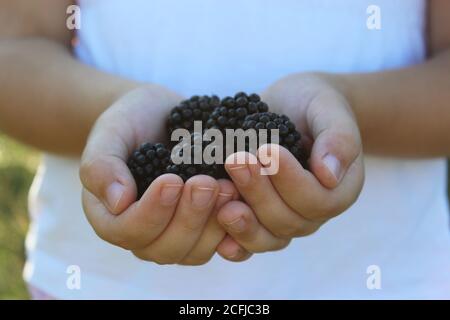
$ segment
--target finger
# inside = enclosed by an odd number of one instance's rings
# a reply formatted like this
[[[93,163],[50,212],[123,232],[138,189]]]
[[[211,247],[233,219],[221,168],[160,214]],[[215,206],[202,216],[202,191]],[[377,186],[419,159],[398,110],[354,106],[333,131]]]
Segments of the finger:
[[[224,229],[217,220],[217,213],[220,208],[228,202],[239,198],[239,193],[231,181],[223,179],[218,181],[219,187],[219,192],[213,212],[208,219],[203,232],[194,247],[181,262],[182,265],[201,265],[207,263],[215,253],[218,245],[224,238],[226,234]]]
[[[101,130],[93,129],[82,157],[80,172],[80,178],[83,185],[86,189],[100,200],[109,210],[112,214],[119,214],[135,201],[137,193],[135,182],[126,164],[126,159],[129,153],[126,141],[132,140],[131,131],[125,128],[119,131],[110,124],[111,128]],[[114,143],[109,142],[114,141]]]
[[[160,264],[169,264],[180,263],[194,246],[202,234],[205,225],[214,207],[219,191],[218,182],[211,177],[203,175],[199,175],[193,177],[186,182],[177,208],[174,216],[168,227],[160,237],[146,248],[137,250],[133,252],[137,257],[142,259],[156,262]]]
[[[241,201],[231,201],[226,204],[219,210],[218,219],[221,224],[233,239],[241,245],[248,251],[253,253],[279,250],[285,247],[289,242],[289,240],[275,237],[259,223],[250,207]]]
[[[292,210],[284,201],[273,186],[268,175],[263,175],[264,169],[254,155],[242,152],[239,152],[227,158],[225,162],[225,167],[230,176],[233,180],[241,195],[252,209],[260,223],[274,235],[280,238],[289,238],[308,235],[318,229],[318,223],[308,221]],[[236,161],[242,159],[247,161]]]
[[[163,138],[165,111],[182,98],[172,92],[155,85],[136,87],[118,100],[99,117],[90,135],[82,158],[80,176],[83,186],[104,203],[111,213],[119,214],[136,200],[137,191],[134,180],[126,165],[126,161],[133,150],[141,143],[152,137],[152,141],[159,141]]]
[[[85,189],[83,191],[83,207],[87,218],[97,234],[106,241],[127,249],[133,249],[141,247],[146,247],[162,233],[169,223],[174,213],[183,188],[183,182],[181,178],[175,175],[167,174],[157,178],[139,201],[134,203],[119,215],[112,215],[106,207],[91,193]]]
[[[279,164],[278,172],[270,177],[271,182],[287,205],[307,219],[321,223],[341,213],[355,202],[362,188],[364,177],[362,154],[358,156],[354,162],[349,168],[339,186],[334,189],[328,189],[321,184],[312,173],[304,169],[301,165],[290,152],[281,146],[268,144],[261,147],[258,152],[266,154],[273,161]]]
[[[218,246],[217,249],[218,254],[228,261],[235,262],[241,262],[249,259],[253,255],[245,249],[240,245],[228,234],[221,242]]]
[[[362,147],[360,135],[350,108],[345,100],[337,98],[335,94],[331,94],[323,93],[312,100],[308,108],[307,119],[311,133],[314,139],[314,143],[312,148],[309,165],[312,171],[323,185],[328,188],[334,188],[340,183],[349,167],[356,159],[361,152]]]

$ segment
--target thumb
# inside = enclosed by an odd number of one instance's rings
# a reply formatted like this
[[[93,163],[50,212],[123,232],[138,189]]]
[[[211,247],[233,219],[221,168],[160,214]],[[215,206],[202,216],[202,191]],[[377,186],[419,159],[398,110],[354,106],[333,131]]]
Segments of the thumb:
[[[330,93],[326,93],[318,96],[312,101],[307,110],[307,119],[314,141],[311,152],[310,162],[309,164],[312,171],[321,184],[328,188],[335,188],[340,182],[345,175],[349,167],[356,159],[362,151],[361,140],[359,130],[352,112],[345,99],[341,95]]]
[[[82,157],[80,172],[80,178],[84,187],[106,206],[112,214],[119,214],[122,212],[134,202],[137,196],[137,189],[133,178],[126,164],[126,159],[128,156],[128,149],[123,139],[121,139],[107,130],[95,130],[94,128]]]

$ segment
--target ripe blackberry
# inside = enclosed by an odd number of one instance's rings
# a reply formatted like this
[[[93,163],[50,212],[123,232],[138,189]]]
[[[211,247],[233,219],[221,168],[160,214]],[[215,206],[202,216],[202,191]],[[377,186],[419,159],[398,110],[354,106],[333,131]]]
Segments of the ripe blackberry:
[[[297,131],[294,123],[285,115],[280,115],[270,112],[264,112],[247,116],[243,124],[243,130],[251,129],[255,129],[257,132],[262,129],[272,130],[273,129],[279,129],[279,140],[278,144],[284,147],[292,153],[297,160],[301,163],[303,167],[307,168],[306,155],[300,144],[301,134]],[[267,143],[271,143],[271,132],[268,131]],[[258,148],[260,142],[258,140]]]
[[[260,99],[259,95],[254,93],[249,95],[243,92],[239,92],[233,97],[226,97],[222,99],[220,105],[214,109],[206,123],[206,128],[216,128],[221,130],[242,128],[246,116],[260,112],[268,112],[268,105]]]
[[[194,121],[199,121],[206,122],[209,118],[211,113],[214,109],[220,105],[220,98],[214,95],[210,96],[203,95],[205,96],[193,96],[189,99],[183,101],[177,106],[172,109],[170,113],[167,122],[167,126],[170,135],[174,129],[183,128],[192,131],[193,127]]]
[[[195,155],[199,156],[199,158],[203,163],[203,153],[204,149],[210,142],[202,140],[202,136],[198,133],[192,133],[190,141],[182,141],[175,146],[176,150],[172,149],[172,152],[177,152],[182,157],[185,149],[190,147],[190,159],[183,159],[184,162],[176,165],[172,160],[166,168],[166,172],[176,174],[180,176],[185,181],[196,175],[208,175],[217,179],[222,178],[223,165],[219,164],[207,164],[205,163],[195,164]]]
[[[144,143],[136,150],[132,154],[129,159],[127,164],[136,182],[138,191],[138,198],[141,197],[149,186],[156,178],[165,173],[166,168],[170,163],[170,151],[166,148],[164,144],[160,143],[152,144],[154,143]]]
[[[181,177],[185,181],[196,175],[207,175],[212,177],[218,179],[222,178],[221,174],[223,170],[219,165],[215,164],[211,165],[203,164],[187,164],[181,163],[183,164],[172,164],[168,165],[165,173],[170,173],[175,174]]]
[[[142,144],[131,156],[128,162],[128,166],[136,181],[139,199],[152,182],[159,176],[166,173],[178,174],[184,181],[196,175],[203,174],[211,176],[217,179],[222,178],[229,178],[224,168],[223,164],[228,151],[225,144],[222,149],[223,157],[221,163],[205,164],[203,157],[200,158],[202,163],[195,163],[194,155],[199,151],[202,156],[210,141],[203,141],[199,144],[197,140],[202,138],[201,134],[193,132],[194,126],[194,121],[202,121],[204,130],[211,128],[218,128],[224,133],[226,129],[255,129],[259,135],[259,129],[279,129],[279,144],[288,149],[302,164],[306,168],[306,155],[300,145],[301,136],[287,116],[268,112],[268,105],[256,94],[248,94],[240,92],[233,97],[227,97],[221,100],[216,96],[195,96],[183,101],[171,110],[167,123],[169,135],[176,129],[183,128],[191,132],[190,141],[185,141],[181,144],[171,141],[170,148],[160,143],[155,144],[151,143]],[[171,156],[173,152],[182,156],[186,146],[188,142],[191,153],[190,159],[179,164],[175,164]],[[236,139],[233,152],[242,151],[251,151],[249,140],[242,146],[245,150],[239,150]],[[268,142],[272,142],[269,130]],[[175,146],[179,150],[172,150]],[[259,140],[257,146],[261,145]]]

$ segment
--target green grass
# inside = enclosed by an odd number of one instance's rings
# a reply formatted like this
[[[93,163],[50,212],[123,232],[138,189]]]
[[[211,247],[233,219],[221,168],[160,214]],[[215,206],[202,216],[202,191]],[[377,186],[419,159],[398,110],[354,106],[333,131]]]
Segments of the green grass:
[[[0,134],[0,299],[28,299],[28,294],[22,278],[22,271],[25,259],[24,250],[24,240],[28,225],[27,202],[27,194],[33,178],[39,159],[39,154],[35,151],[28,148]]]
[[[26,288],[22,279],[22,271],[24,263],[24,239],[28,226],[27,199],[27,194],[35,172],[39,159],[38,153],[27,148],[11,140],[0,134],[0,299],[27,299],[28,296]]]

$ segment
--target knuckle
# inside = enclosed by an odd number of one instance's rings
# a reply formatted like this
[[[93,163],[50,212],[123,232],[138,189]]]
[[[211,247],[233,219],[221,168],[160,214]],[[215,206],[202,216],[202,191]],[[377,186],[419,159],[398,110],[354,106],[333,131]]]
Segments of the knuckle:
[[[270,231],[278,238],[285,239],[289,239],[296,236],[303,228],[304,230],[304,223],[301,221],[297,221],[296,219],[296,221],[289,224],[283,224],[283,225]]]
[[[83,161],[80,166],[79,172],[79,176],[82,183],[87,189],[97,195],[99,195],[99,188],[102,184],[101,182],[104,177],[106,171],[107,173],[107,169],[113,165],[110,159],[105,157],[101,156],[95,158],[88,161]]]
[[[264,253],[272,250],[271,249],[271,248],[264,246],[258,246],[250,244],[246,245],[250,252],[255,253]]]
[[[136,245],[134,239],[126,235],[121,235],[115,234],[110,236],[110,243],[111,243],[126,250],[131,250],[136,248]]]
[[[263,253],[275,251],[278,251],[285,248],[290,242],[290,240],[286,239],[277,239],[275,240],[268,242],[270,243],[260,244],[254,244],[253,246],[249,246],[252,253]]]
[[[226,260],[232,262],[242,262],[249,259],[251,257],[252,253],[243,248],[241,248],[237,250],[237,251],[234,255],[230,256],[221,256]]]
[[[181,265],[199,266],[207,263],[211,260],[212,256],[212,255],[205,256],[201,256],[191,255],[186,258],[182,260]]]
[[[350,207],[351,204],[349,203],[343,202],[335,205],[333,209],[334,209],[333,211],[329,213],[328,218],[332,218],[335,217],[343,212]]]
[[[151,251],[147,250],[135,250],[131,252],[138,258],[142,260],[147,261],[153,262],[159,265],[170,265],[177,264],[180,260],[172,256],[166,254],[162,255],[163,254],[157,254]]]
[[[171,265],[178,264],[180,260],[176,258],[168,256],[164,256],[160,257],[157,257],[152,260],[154,262],[160,265]]]
[[[321,216],[322,219],[329,219],[335,217],[343,212],[351,206],[351,203],[342,197],[341,198],[337,199],[336,197],[334,201],[329,201],[328,205],[327,205],[323,208],[323,212]]]
[[[142,223],[142,232],[144,233],[149,231],[150,230],[160,230],[167,226],[169,220],[168,219],[167,215],[163,215],[156,212],[154,213],[156,214],[150,214],[146,216],[144,221]]]
[[[330,207],[324,209],[321,213],[317,214],[316,218],[319,219],[326,219],[334,217],[339,214],[339,211],[337,206],[335,205],[330,205]]]
[[[235,257],[230,258],[226,259],[233,262],[242,262],[248,260],[251,256],[252,254],[249,252],[245,251],[239,254],[239,255]]]
[[[248,232],[238,235],[233,235],[233,238],[241,244],[250,251],[256,253],[264,252],[265,250],[261,246],[256,232]]]
[[[133,250],[130,252],[132,252],[134,256],[141,260],[148,261],[154,261],[154,260],[147,252],[139,250]]]
[[[83,162],[80,167],[79,171],[79,175],[82,182],[82,183],[86,185],[87,181],[88,183],[89,178],[91,175],[92,161],[90,162]]]
[[[314,212],[311,216],[312,219],[316,220],[327,219],[333,217],[337,215],[341,212],[339,203],[334,201],[325,201],[321,203],[320,208],[318,211]]]
[[[141,239],[134,233],[130,231],[123,231],[117,232],[114,227],[112,229],[107,226],[103,226],[102,228],[96,228],[95,231],[99,237],[105,241],[122,248],[126,250],[131,250],[136,249],[140,247],[144,247],[146,244],[143,239]]]
[[[198,218],[200,217],[193,218],[192,215],[191,215],[185,218],[180,224],[183,230],[184,231],[190,233],[196,232],[200,230],[203,225],[203,219]]]
[[[127,250],[130,250],[132,247],[131,242],[123,237],[120,236],[116,234],[111,234],[110,232],[106,232],[106,230],[100,229],[94,229],[94,230],[98,237],[105,241],[109,243]]]
[[[113,235],[113,239],[115,243],[119,246],[125,249],[130,250],[140,249],[148,247],[156,238],[158,236],[151,231],[146,223],[141,223],[141,224],[132,228],[122,228],[116,231]]]
[[[284,240],[277,241],[271,249],[270,251],[276,251],[281,250],[287,247],[290,242],[290,240],[286,239],[282,239]]]
[[[297,233],[292,237],[305,237],[310,235],[314,233],[318,230],[318,228],[317,226],[305,225],[303,227],[297,230]]]

